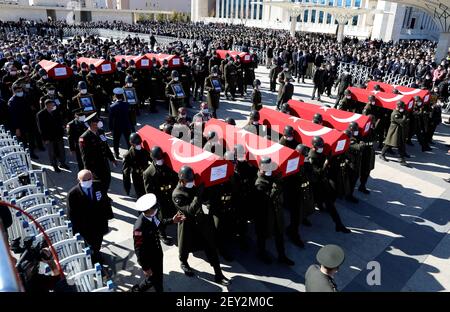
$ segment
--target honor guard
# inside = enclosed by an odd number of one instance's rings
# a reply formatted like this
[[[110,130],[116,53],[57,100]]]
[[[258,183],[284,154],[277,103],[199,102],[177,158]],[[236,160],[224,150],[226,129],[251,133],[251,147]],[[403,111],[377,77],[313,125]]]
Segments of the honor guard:
[[[312,122],[319,125],[323,125],[323,116],[321,114],[317,113],[313,116]]]
[[[211,69],[211,75],[208,76],[205,81],[205,89],[207,92],[207,101],[209,109],[211,111],[213,118],[217,118],[216,110],[219,108],[220,98],[220,94],[222,90],[222,88],[220,80],[218,74],[218,68],[219,67],[215,66]]]
[[[344,96],[339,102],[338,109],[350,112],[354,112],[355,113],[357,111],[358,105],[356,101],[352,99],[352,96],[351,91],[347,89],[347,90],[344,91]]]
[[[262,103],[262,97],[260,89],[261,83],[259,79],[256,79],[253,84],[253,91],[251,97],[252,105],[251,109],[259,111],[263,106]]]
[[[361,140],[364,144],[364,147],[361,154],[361,161],[360,180],[360,184],[358,190],[365,194],[369,194],[370,192],[366,187],[367,182],[370,175],[371,170],[375,169],[375,150],[374,145],[376,141],[376,135],[375,130],[376,124],[374,115],[368,115],[371,119],[371,123],[369,131]]]
[[[252,133],[257,135],[261,135],[262,137],[266,137],[268,133],[264,133],[259,124],[260,116],[259,112],[257,110],[253,110],[250,112],[248,124],[244,126],[244,130],[245,130]]]
[[[79,108],[73,112],[75,114],[75,118],[67,124],[66,128],[67,128],[69,147],[70,152],[76,156],[79,171],[85,168],[82,161],[80,149],[79,144],[79,139],[82,134],[88,129],[85,122],[86,117],[84,113],[82,108]]]
[[[148,166],[151,161],[151,157],[149,152],[142,147],[142,139],[138,133],[132,133],[130,136],[129,141],[131,145],[130,149],[125,153],[124,158],[122,170],[123,178],[123,183],[126,194],[129,196],[131,188],[131,179],[132,179],[137,199],[146,194],[144,183],[144,179],[143,175]]]
[[[350,140],[350,144],[349,148],[346,153],[348,161],[349,174],[350,190],[349,194],[347,194],[346,200],[357,204],[358,200],[353,196],[353,191],[360,176],[361,170],[361,163],[362,153],[365,147],[365,143],[361,141],[359,133],[359,128],[357,122],[351,122],[348,126],[348,133]]]
[[[177,111],[179,107],[183,106],[183,102],[185,97],[185,93],[183,89],[182,85],[179,81],[179,75],[177,71],[173,70],[171,74],[171,78],[173,78],[167,84],[165,90],[166,97],[170,98],[169,99],[170,105],[169,109],[172,116],[176,116],[177,115]]]
[[[225,150],[225,148],[223,142],[220,142],[215,131],[209,131],[206,137],[207,142],[206,143],[203,148],[205,150],[211,153],[218,155],[219,157],[223,157]]]
[[[230,58],[228,62],[224,67],[224,72],[223,70],[225,81],[225,97],[230,100],[235,101],[237,74],[236,67],[231,57]],[[229,97],[229,94],[231,94],[231,97]]]
[[[72,98],[71,104],[71,108],[70,108],[72,111],[80,107],[83,108],[84,113],[90,113],[96,110],[95,102],[94,101],[92,93],[88,93],[88,89],[87,85],[85,81],[79,81],[77,87],[78,91],[79,91],[77,95]],[[90,104],[92,105],[87,105],[87,100],[83,100],[86,98],[90,99],[91,103]]]
[[[158,230],[160,227],[181,222],[186,218],[180,214],[175,214],[172,218],[160,219],[157,216],[160,207],[155,194],[150,193],[144,195],[137,200],[135,208],[140,214],[134,225],[133,232],[134,249],[137,257],[137,260],[144,273],[145,279],[138,284],[132,287],[132,292],[144,292],[153,286],[156,292],[163,292],[163,251],[159,239]]]
[[[144,185],[146,193],[154,193],[157,197],[161,207],[159,212],[161,218],[166,218],[174,214],[176,210],[175,209],[172,200],[172,193],[176,183],[176,174],[164,162],[164,154],[162,150],[159,146],[153,146],[151,150],[151,155],[152,161],[145,170],[143,176]],[[167,237],[165,228],[164,226],[159,228],[160,238],[166,245],[171,245],[172,241]]]
[[[111,171],[109,162],[112,162],[116,167],[117,163],[108,145],[105,133],[102,129],[104,123],[97,117],[97,113],[94,113],[85,118],[89,128],[80,136],[79,141],[80,150],[84,168],[90,170],[94,176],[94,178],[102,183],[104,192],[107,194],[111,180]]]
[[[177,210],[187,218],[183,222],[178,224],[178,237],[179,257],[181,264],[181,268],[187,276],[193,276],[194,272],[187,262],[189,253],[199,248],[195,248],[195,244],[203,244],[197,247],[204,250],[207,256],[209,262],[213,268],[215,273],[215,282],[225,286],[229,286],[229,281],[223,274],[221,269],[218,255],[216,249],[215,232],[213,218],[204,202],[203,195],[204,185],[195,186],[193,170],[187,166],[183,166],[179,172],[179,181],[171,196]]]
[[[314,199],[312,186],[310,182],[311,180],[312,169],[308,155],[310,150],[308,147],[300,143],[295,149],[297,152],[305,157],[303,166],[301,166],[299,171],[296,176],[297,180],[295,182],[299,196],[296,202],[298,209],[295,213],[299,212],[298,215],[291,216],[291,225],[287,228],[293,231],[297,231],[300,223],[305,226],[312,226],[311,222],[308,220],[308,216],[312,214],[315,210],[314,205]]]

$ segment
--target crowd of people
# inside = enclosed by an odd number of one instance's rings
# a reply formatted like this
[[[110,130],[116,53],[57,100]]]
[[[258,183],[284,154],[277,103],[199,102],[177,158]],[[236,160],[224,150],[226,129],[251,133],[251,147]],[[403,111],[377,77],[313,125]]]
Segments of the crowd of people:
[[[86,29],[105,28],[150,34],[148,42],[132,36],[122,40],[105,39],[92,35],[63,38],[63,28],[71,26],[61,22],[22,22],[0,22],[0,124],[5,124],[14,135],[30,149],[31,157],[37,160],[36,149],[46,150],[55,173],[67,168],[63,137],[67,134],[70,152],[77,158],[79,183],[67,195],[67,210],[75,231],[79,232],[93,251],[93,260],[102,262],[100,250],[108,220],[114,218],[108,193],[111,180],[110,162],[115,166],[122,164],[124,193],[130,196],[132,183],[137,200],[136,208],[140,213],[133,232],[135,251],[146,278],[132,290],[142,292],[153,285],[158,292],[163,290],[163,254],[160,242],[173,244],[165,229],[172,224],[178,224],[178,245],[181,268],[188,277],[195,274],[188,262],[189,252],[203,248],[215,272],[215,281],[223,285],[230,284],[220,269],[220,254],[225,261],[233,261],[233,241],[243,248],[248,248],[248,223],[255,223],[258,259],[269,265],[273,260],[265,247],[267,239],[274,236],[280,264],[295,265],[286,253],[284,235],[300,248],[305,247],[300,235],[300,226],[312,226],[308,218],[316,208],[329,213],[335,224],[336,232],[351,233],[339,216],[335,203],[339,197],[355,204],[359,201],[353,193],[359,180],[358,192],[369,194],[366,184],[375,165],[375,143],[379,143],[382,159],[396,147],[405,166],[407,155],[405,147],[416,134],[423,151],[428,151],[437,125],[441,122],[440,103],[447,102],[450,77],[449,59],[434,60],[435,44],[430,42],[406,41],[399,43],[349,39],[339,44],[331,36],[299,33],[293,38],[285,31],[216,24],[212,25],[164,22],[143,22],[133,25],[116,22],[87,23],[77,26]],[[311,148],[294,141],[293,128],[287,126],[281,134],[280,143],[304,155],[306,160],[299,173],[283,179],[277,175],[272,158],[262,158],[258,167],[253,167],[246,158],[244,147],[239,145],[227,152],[213,130],[203,136],[203,126],[210,118],[223,118],[229,125],[236,125],[236,121],[220,113],[221,97],[231,100],[245,95],[250,85],[252,108],[245,129],[262,136],[259,126],[259,111],[263,106],[259,81],[254,72],[261,64],[257,51],[264,51],[266,63],[261,65],[269,67],[270,92],[278,92],[276,107],[283,113],[290,114],[288,102],[294,93],[294,79],[301,83],[310,78],[314,85],[312,97],[331,96],[333,87],[338,89],[335,108],[368,115],[372,120],[370,133],[363,137],[353,121],[345,132],[352,144],[345,154],[333,157],[324,153],[324,140],[314,136]],[[234,174],[230,181],[208,188],[194,183],[194,172],[188,165],[175,172],[164,161],[164,151],[158,146],[143,149],[142,138],[136,132],[137,119],[144,109],[156,114],[159,107],[169,108],[169,115],[160,129],[169,134],[190,134],[178,136],[234,163]],[[373,80],[382,80],[386,72],[416,78],[416,87],[431,90],[431,105],[424,106],[420,98],[415,98],[413,110],[407,113],[401,101],[393,112],[375,105],[374,98],[369,97],[366,103],[355,102],[347,89],[352,83],[351,73],[336,74],[339,62],[371,66]],[[140,55],[153,52],[163,52],[181,57],[183,65],[172,70],[168,61],[151,60],[152,69],[139,69],[134,62],[115,58],[119,55]],[[50,60],[70,67],[74,74],[62,80],[53,79],[38,63],[42,60]],[[101,58],[116,64],[117,70],[111,74],[98,74],[95,66],[76,61],[81,57]],[[222,59],[217,56],[216,49],[230,49],[236,46],[250,53],[249,63],[228,54]],[[164,46],[158,46],[156,35],[173,36],[174,43]],[[323,288],[337,290],[331,281],[336,268],[327,268],[330,278]],[[178,38],[198,39],[203,45],[184,45]],[[119,149],[121,137],[126,137],[127,152],[120,156]],[[108,147],[106,125],[113,134],[113,151]],[[199,104],[201,110],[191,117],[187,109]],[[126,90],[133,90],[136,96],[134,104],[128,100]],[[289,227],[284,226],[284,207],[289,211]],[[317,113],[312,121],[321,125],[323,117]],[[343,260],[341,251],[333,247],[324,251],[337,253]],[[87,111],[83,104],[86,97],[90,100]],[[92,218],[83,218],[93,211]]]

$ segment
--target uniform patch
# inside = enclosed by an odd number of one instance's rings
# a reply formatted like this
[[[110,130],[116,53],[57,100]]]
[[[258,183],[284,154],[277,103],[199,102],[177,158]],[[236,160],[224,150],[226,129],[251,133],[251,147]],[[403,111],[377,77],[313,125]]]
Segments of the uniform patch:
[[[102,197],[102,195],[100,191],[97,191],[96,194],[97,201],[101,201],[100,200]]]
[[[105,135],[101,134],[103,135],[100,135],[100,139],[103,141],[107,141],[107,137],[106,139]]]

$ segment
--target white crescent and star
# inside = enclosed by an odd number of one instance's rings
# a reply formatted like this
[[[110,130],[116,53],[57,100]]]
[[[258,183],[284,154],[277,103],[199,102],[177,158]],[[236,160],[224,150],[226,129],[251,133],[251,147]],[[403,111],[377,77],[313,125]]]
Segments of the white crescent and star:
[[[170,138],[169,140],[173,141],[172,142],[172,154],[175,160],[182,163],[194,163],[199,162],[205,160],[214,155],[214,154],[211,153],[207,151],[203,151],[202,153],[192,156],[183,156],[178,154],[176,150],[173,146],[177,143],[180,142],[184,142],[177,138]]]
[[[313,136],[320,136],[324,135],[328,133],[333,130],[330,128],[324,127],[318,130],[314,131],[308,131],[303,129],[298,126],[298,130],[305,135],[308,136],[312,137]]]

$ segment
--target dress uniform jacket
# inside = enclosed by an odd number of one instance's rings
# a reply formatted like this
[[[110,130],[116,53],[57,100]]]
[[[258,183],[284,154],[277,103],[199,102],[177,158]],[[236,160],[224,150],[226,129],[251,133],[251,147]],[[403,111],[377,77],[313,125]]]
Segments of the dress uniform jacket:
[[[79,144],[79,139],[82,134],[87,130],[85,123],[80,121],[76,118],[75,119],[69,122],[66,127],[67,129],[69,147],[70,151],[75,152],[79,169],[81,171],[84,167],[81,155]]]
[[[308,269],[305,276],[305,288],[306,292],[336,292],[337,288],[335,283],[333,279],[329,276],[325,274],[320,271],[320,265],[311,265]]]
[[[259,110],[263,107],[261,101],[262,103],[262,97],[261,92],[257,89],[253,89],[252,96],[251,94],[252,108],[250,109],[255,110]]]
[[[330,184],[328,176],[328,168],[324,167],[326,156],[322,153],[317,153],[315,150],[311,149],[308,156],[310,160],[311,168],[311,179],[314,196],[314,200],[317,202],[322,202],[326,200],[330,200],[334,201],[336,195],[333,189]]]
[[[74,233],[80,233],[87,243],[91,245],[91,241],[99,241],[108,231],[108,220],[113,218],[111,206],[107,194],[103,191],[101,183],[98,181],[93,181],[91,198],[88,197],[79,184],[74,187],[68,192],[67,199],[67,209],[68,217],[72,223]]]
[[[178,244],[180,256],[197,250],[203,247],[210,250],[215,250],[216,246],[215,235],[214,222],[211,214],[205,214],[202,208],[203,200],[202,195],[199,191],[198,186],[190,189],[178,184],[174,190],[172,195],[172,199],[177,210],[183,213],[186,218],[183,222],[178,224]],[[214,266],[220,263],[216,252],[214,257],[208,261]],[[199,246],[200,242],[204,244],[203,246]]]
[[[168,166],[164,164],[160,166],[153,163],[150,163],[143,173],[143,179],[145,191],[147,193],[154,193],[161,207],[160,211],[163,217],[167,217],[171,216],[176,212],[173,205],[172,198],[172,193],[176,185],[177,181],[177,177],[175,173]]]
[[[209,107],[216,110],[219,108],[220,98],[220,92],[216,90],[212,83],[212,79],[216,79],[219,80],[218,76],[216,77],[211,75],[206,78],[205,83],[205,89],[207,92],[207,102]]]
[[[151,161],[151,157],[149,152],[144,149],[138,150],[133,146],[125,153],[124,158],[122,170],[123,178],[123,182],[126,193],[129,193],[131,188],[131,176],[133,183],[137,198],[139,198],[145,194],[144,179],[143,175],[148,166]]]
[[[259,237],[269,238],[273,235],[275,230],[283,232],[284,228],[283,212],[282,208],[283,204],[283,196],[281,186],[281,180],[273,176],[268,177],[263,174],[259,173],[255,183],[255,189],[254,193],[257,210],[255,217],[255,226],[256,232]]]
[[[375,167],[375,152],[374,143],[376,139],[375,129],[371,128],[368,134],[364,137],[362,139],[364,146],[361,153],[361,165],[360,172],[361,176],[369,175],[370,171],[374,169]]]
[[[114,161],[115,159],[111,151],[107,142],[107,139],[103,130],[99,129],[97,134],[88,129],[79,137],[79,143],[82,160],[85,168],[91,171],[96,179],[100,180],[104,187],[105,193],[108,190],[111,179],[111,173],[109,161]]]
[[[405,114],[400,112],[397,110],[393,110],[391,114],[391,122],[385,139],[384,144],[394,147],[399,147],[405,144],[406,138],[405,126],[408,120]]]

